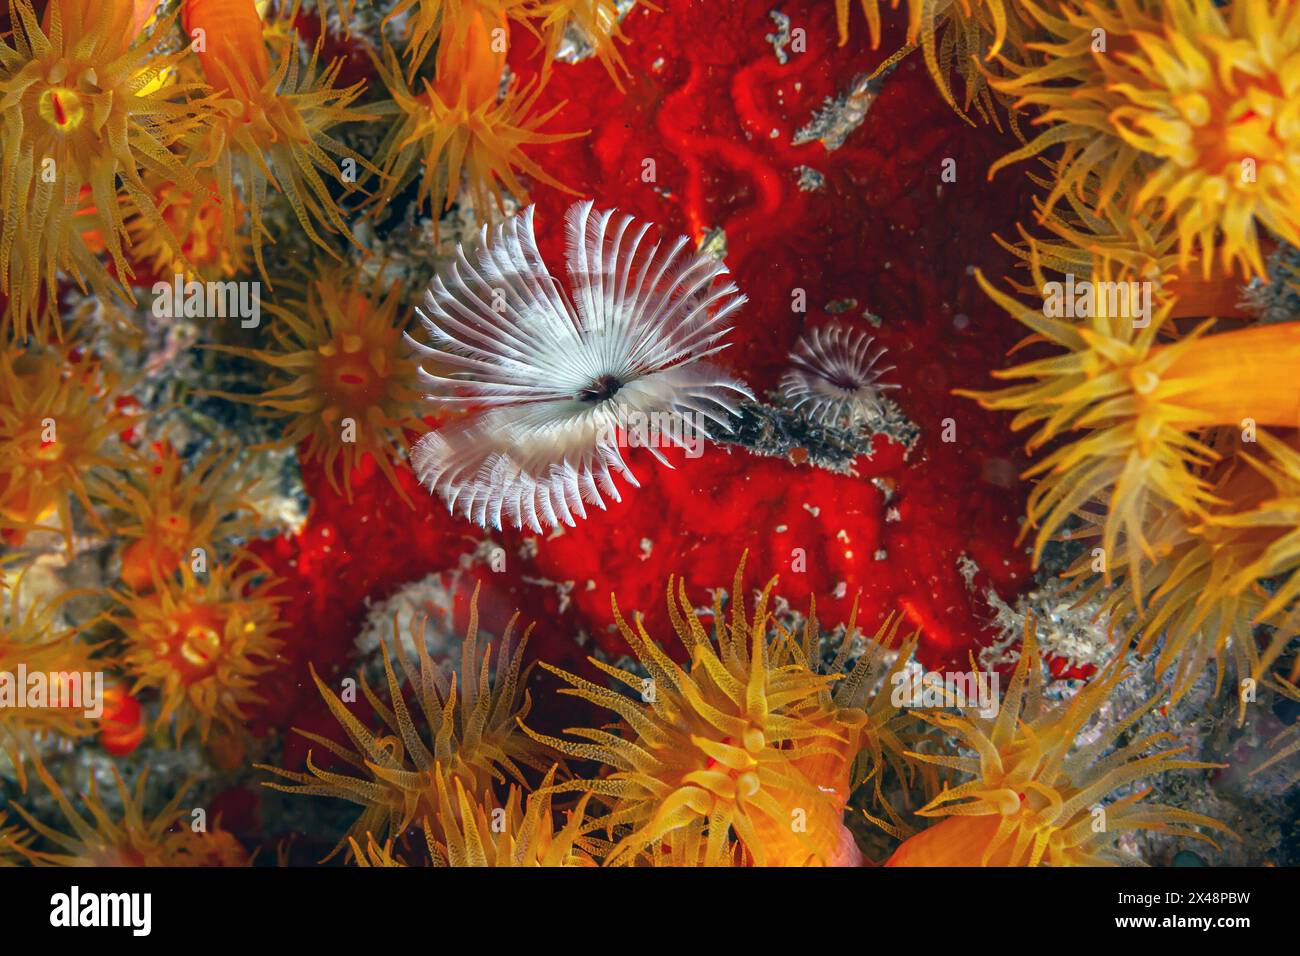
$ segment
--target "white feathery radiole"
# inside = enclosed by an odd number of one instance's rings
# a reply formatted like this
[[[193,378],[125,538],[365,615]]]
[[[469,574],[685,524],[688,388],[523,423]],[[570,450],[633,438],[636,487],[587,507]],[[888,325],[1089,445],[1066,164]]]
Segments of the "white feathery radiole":
[[[532,205],[490,231],[484,226],[471,253],[460,247],[450,268],[431,283],[417,312],[433,346],[406,338],[415,351],[446,371],[438,374],[422,367],[420,376],[432,401],[467,410],[418,442],[411,457],[419,480],[445,500],[452,512],[485,527],[501,528],[503,519],[538,532],[586,517],[586,502],[605,509],[604,496],[621,501],[614,474],[638,486],[620,451],[620,429],[631,416],[670,416],[708,438],[705,421],[726,429],[739,397],[754,398],[749,388],[706,359],[725,349],[726,320],[746,301],[733,282],[715,281],[728,272],[720,260],[689,249],[686,236],[665,244],[645,241],[652,226],[582,201],[565,213],[568,293],[549,272],[535,244]],[[682,446],[684,431],[663,431],[665,442]],[[669,462],[653,444],[648,449],[663,465]]]
[[[801,337],[788,358],[794,367],[781,378],[780,393],[795,411],[809,405],[805,413],[812,421],[828,424],[854,424],[865,416],[868,411],[880,412],[880,391],[900,387],[880,379],[895,366],[877,368],[877,364],[888,350],[882,345],[873,346],[874,338],[861,330],[834,323],[812,329]]]

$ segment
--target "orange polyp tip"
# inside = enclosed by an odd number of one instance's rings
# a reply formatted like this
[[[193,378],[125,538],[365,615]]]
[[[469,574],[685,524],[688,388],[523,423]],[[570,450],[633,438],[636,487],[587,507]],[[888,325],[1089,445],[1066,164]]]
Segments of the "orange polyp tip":
[[[180,549],[142,539],[138,539],[127,546],[122,555],[120,575],[122,581],[137,593],[146,593],[153,590],[156,575],[168,576],[179,567],[182,557]]]
[[[954,816],[945,818],[930,826],[903,842],[884,865],[888,867],[934,867],[981,866],[983,855],[994,837],[1002,817],[996,814],[975,816]],[[1001,851],[990,861],[990,865],[999,865],[995,859],[1006,855]]]
[[[495,101],[506,59],[506,43],[499,43],[500,50],[493,49],[496,44],[495,30],[507,30],[505,14],[502,10],[495,16],[496,24],[489,28],[487,17],[480,8],[469,14],[465,35],[460,43],[447,45],[438,51],[433,88],[443,102],[450,105],[460,102],[463,93],[470,111]]]
[[[1296,379],[1296,370],[1300,368],[1300,322],[1284,322],[1203,336],[1192,342],[1165,347],[1178,349],[1177,355],[1159,377],[1164,383],[1182,379],[1197,382],[1197,388],[1173,400],[1208,415],[1207,424],[1237,424],[1247,417],[1259,425],[1300,428],[1300,386]]]
[[[250,78],[255,88],[241,91],[246,98],[269,81],[271,75],[270,60],[263,37],[263,24],[253,0],[184,0],[182,10],[184,30],[194,43],[197,31],[203,30],[203,51],[195,49],[208,81],[217,90],[232,91],[231,82],[242,84]]]
[[[90,25],[106,19],[111,25],[105,35],[118,44],[123,52],[131,46],[143,26],[153,14],[155,4],[150,0],[48,0],[42,19],[42,29],[48,36],[54,12],[57,7],[63,32],[71,36],[90,32]]]

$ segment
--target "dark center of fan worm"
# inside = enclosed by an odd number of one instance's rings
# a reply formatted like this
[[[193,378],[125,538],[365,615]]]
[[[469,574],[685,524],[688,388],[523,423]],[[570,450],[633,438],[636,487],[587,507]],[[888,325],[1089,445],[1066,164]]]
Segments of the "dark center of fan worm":
[[[598,403],[611,398],[620,390],[624,383],[615,376],[606,374],[601,376],[589,385],[579,391],[577,397],[581,401],[592,403]]]

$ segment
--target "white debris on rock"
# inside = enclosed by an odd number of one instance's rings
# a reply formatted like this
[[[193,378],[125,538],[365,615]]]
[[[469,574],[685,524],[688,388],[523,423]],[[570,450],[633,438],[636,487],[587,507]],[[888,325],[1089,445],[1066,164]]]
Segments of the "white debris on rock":
[[[798,182],[798,187],[801,191],[810,192],[821,190],[825,185],[825,176],[819,171],[806,165],[799,165],[794,168]]]
[[[791,43],[791,33],[790,29],[791,23],[790,17],[778,10],[771,10],[768,15],[775,25],[775,31],[765,35],[765,39],[773,46],[776,58],[781,65],[787,64],[789,60],[785,47]]]
[[[1044,655],[1063,659],[1071,666],[1103,666],[1112,658],[1113,650],[1109,635],[1109,616],[1101,611],[1100,603],[1095,597],[1079,605],[1060,578],[1049,578],[1016,599],[1014,606],[1008,604],[990,587],[984,596],[995,613],[993,624],[1001,631],[1001,639],[981,650],[979,657],[981,668],[990,669],[1000,664],[1012,663],[1019,659],[1018,646],[1024,635],[1027,617],[1034,621],[1036,638]]]
[[[409,653],[414,649],[413,636],[419,629],[415,626],[421,617],[427,618],[423,641],[431,657],[442,660],[453,656],[453,651],[459,648],[464,635],[456,633],[452,622],[455,596],[458,590],[460,575],[456,572],[431,574],[402,586],[386,600],[368,603],[366,621],[353,643],[362,659],[378,658],[381,642],[393,648],[395,621],[400,633],[400,646]],[[383,673],[380,665],[374,672]]]
[[[596,46],[593,38],[577,21],[569,21],[555,55],[556,60],[571,64],[580,62],[596,55]],[[619,22],[636,6],[638,0],[616,0],[616,17]]]

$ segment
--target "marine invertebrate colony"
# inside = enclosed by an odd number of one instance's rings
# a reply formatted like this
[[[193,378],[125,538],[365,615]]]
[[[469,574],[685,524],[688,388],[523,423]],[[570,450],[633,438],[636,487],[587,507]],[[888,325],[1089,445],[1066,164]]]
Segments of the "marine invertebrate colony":
[[[887,864],[893,866],[1038,866],[1102,865],[1134,861],[1115,846],[1117,835],[1136,829],[1160,830],[1214,843],[1200,828],[1225,829],[1216,820],[1181,809],[1143,802],[1148,791],[1136,790],[1104,805],[1106,796],[1146,777],[1181,769],[1207,769],[1216,765],[1181,758],[1187,746],[1171,747],[1172,735],[1161,732],[1124,740],[1139,720],[1159,703],[1157,696],[1124,718],[1111,723],[1086,744],[1076,741],[1088,722],[1126,674],[1122,657],[1060,707],[1049,707],[1042,695],[1042,667],[1032,625],[1027,629],[1018,664],[995,717],[964,708],[960,717],[945,713],[923,714],[922,718],[959,738],[976,756],[913,755],[916,759],[968,773],[974,778],[942,792],[917,813],[944,819],[904,842]]]
[[[1155,290],[1154,303],[1137,306],[1100,293],[1064,315],[1031,307],[979,280],[992,299],[1035,334],[1025,344],[1048,342],[1065,350],[993,374],[1019,383],[991,394],[962,391],[990,408],[1016,411],[1013,428],[1038,426],[1025,448],[1055,447],[1024,474],[1038,481],[1029,496],[1025,533],[1036,532],[1035,564],[1053,534],[1099,544],[1067,572],[1094,597],[1115,583],[1103,606],[1132,622],[1139,651],[1155,652],[1158,673],[1173,676],[1172,699],[1183,697],[1213,661],[1222,687],[1225,657],[1232,656],[1240,680],[1259,679],[1299,631],[1288,533],[1297,469],[1291,431],[1300,425],[1300,393],[1285,368],[1295,366],[1298,322],[1257,323],[1235,280],[1264,274],[1264,249],[1276,239],[1293,243],[1299,234],[1294,97],[1300,52],[1300,19],[1293,5],[1260,0],[1216,4],[1207,0],[1068,0],[1052,5],[1027,1],[1024,14],[1045,39],[1001,58],[1004,75],[989,80],[1046,129],[992,165],[989,176],[1013,162],[1042,155],[1051,156],[1037,213],[1053,236],[1045,243],[1023,232],[1028,248],[1012,250],[1028,265],[1033,285],[1016,287],[1027,295],[1049,294],[1042,268],[1086,276],[1089,289]],[[1193,327],[1179,319],[1217,317]]]
[[[1223,687],[1223,660],[1230,652],[1239,680],[1258,679],[1300,629],[1296,606],[1296,563],[1291,539],[1300,462],[1291,444],[1262,429],[1293,429],[1300,420],[1300,395],[1286,371],[1300,358],[1300,323],[1290,322],[1211,332],[1208,322],[1165,344],[1158,335],[1176,332],[1170,314],[1177,300],[1166,296],[1145,327],[1098,297],[1092,315],[1076,321],[1048,318],[979,278],[986,291],[1013,316],[1063,351],[993,374],[1021,382],[992,394],[970,393],[988,407],[1017,411],[1012,427],[1039,426],[1026,446],[1032,451],[1058,438],[1066,439],[1025,473],[1039,479],[1029,496],[1025,534],[1036,531],[1035,560],[1057,532],[1101,545],[1078,559],[1068,574],[1079,582],[1096,579],[1084,596],[1099,593],[1103,583],[1118,585],[1103,603],[1122,617],[1132,612],[1139,651],[1152,652],[1163,639],[1156,662],[1158,673],[1173,675],[1172,699],[1184,696],[1211,660],[1220,664],[1215,681]],[[1260,623],[1276,629],[1262,655],[1252,631]],[[1281,583],[1270,597],[1257,582],[1271,578]],[[1043,279],[1033,247],[1030,268],[1039,283]]]
[[[1210,865],[1298,862],[1293,687],[1300,666],[1300,352],[1293,183],[1296,17],[1282,0],[380,0],[0,0],[0,551],[0,793],[0,865],[214,865],[345,863],[387,867],[1038,865],[1175,862],[1187,837]],[[87,672],[100,697],[84,707],[10,704],[21,671],[46,675],[47,702]],[[1053,280],[1097,293],[1054,312]],[[1005,363],[1003,386],[960,402]]]
[[[142,174],[155,171],[192,190],[200,188],[177,150],[180,139],[197,127],[209,109],[193,85],[156,83],[158,76],[176,66],[182,54],[161,52],[162,31],[142,35],[131,0],[84,3],[79,0],[50,0],[42,26],[29,0],[9,0],[12,45],[0,42],[0,206],[6,211],[0,229],[0,291],[9,297],[4,319],[20,332],[57,317],[58,277],[61,271],[105,296],[117,290],[130,298],[130,266],[124,254],[124,206],[150,219],[179,256],[179,243],[165,224]],[[106,270],[85,236],[93,232],[111,259],[116,279]]]
[[[594,666],[641,696],[639,701],[546,665],[572,687],[563,691],[615,712],[631,731],[621,736],[590,728],[572,728],[567,732],[584,743],[529,732],[536,739],[573,758],[595,760],[610,768],[606,776],[554,785],[554,792],[579,791],[609,805],[609,813],[592,821],[616,839],[606,862],[625,864],[688,847],[701,848],[702,865],[720,866],[733,858],[733,838],[756,865],[860,865],[862,857],[841,818],[852,786],[850,771],[858,756],[866,713],[857,709],[840,709],[830,691],[836,678],[813,671],[806,654],[814,649],[810,641],[801,646],[787,634],[769,639],[769,603],[775,578],[761,591],[751,616],[745,611],[742,559],[734,581],[729,615],[715,596],[712,636],[704,629],[680,579],[669,579],[667,596],[673,627],[690,657],[689,670],[681,668],[646,632],[639,614],[631,628],[614,606],[618,626],[649,678],[591,659]],[[866,664],[847,681],[852,696],[869,672]]]
[[[1088,0],[1066,0],[1058,14],[1028,1],[1023,6],[1059,40],[1034,46],[1046,54],[1044,62],[1007,66],[1014,75],[991,85],[1043,111],[1037,122],[1048,126],[1035,140],[996,163],[991,171],[1060,144],[1064,150],[1051,201],[1095,173],[1104,182],[1100,202],[1118,201],[1130,212],[1157,202],[1177,236],[1182,266],[1199,257],[1205,277],[1217,259],[1226,271],[1264,275],[1259,230],[1267,229],[1294,245],[1300,243],[1300,125],[1297,114],[1300,85],[1300,10],[1286,0],[1237,0],[1225,8],[1211,0],[1125,1],[1112,4]]]
[[[686,251],[687,239],[681,236],[668,248],[644,242],[651,226],[581,202],[566,213],[566,256],[572,302],[549,273],[536,247],[531,207],[492,232],[483,227],[472,259],[461,248],[451,269],[432,283],[418,314],[436,349],[410,340],[419,354],[451,368],[448,374],[421,373],[433,401],[471,412],[421,439],[411,457],[421,481],[444,498],[452,511],[483,526],[500,527],[503,519],[538,531],[586,517],[586,502],[605,508],[602,493],[620,501],[613,474],[637,484],[619,449],[619,430],[631,415],[673,417],[679,429],[705,433],[705,422],[724,427],[738,397],[753,397],[744,385],[707,360],[726,347],[724,322],[746,301],[734,284],[717,281],[727,270],[715,257]],[[664,463],[664,455],[653,446],[648,450]]]
[[[1172,507],[1203,518],[1212,495],[1201,470],[1218,456],[1198,435],[1198,431],[1215,425],[1293,427],[1300,418],[1300,392],[1289,385],[1289,372],[1300,358],[1300,323],[1285,323],[1208,334],[1206,325],[1169,344],[1158,344],[1157,334],[1167,327],[1172,303],[1166,300],[1145,325],[1117,312],[1100,296],[1082,325],[1046,316],[996,289],[979,276],[984,291],[1029,328],[1064,351],[993,375],[1024,382],[991,394],[961,391],[989,408],[1017,410],[1012,427],[1040,426],[1028,444],[1031,451],[1060,435],[1078,433],[1075,440],[1056,449],[1025,474],[1042,477],[1029,497],[1027,529],[1037,527],[1035,556],[1064,521],[1094,499],[1103,499],[1107,508],[1101,543],[1106,554],[1116,554],[1122,545],[1135,576],[1153,553],[1149,531],[1161,509]],[[1241,367],[1250,369],[1249,378],[1242,379]]]
[[[413,822],[437,822],[446,785],[445,774],[463,781],[470,793],[481,793],[494,782],[526,783],[521,768],[549,769],[534,745],[517,729],[516,720],[527,715],[531,701],[521,689],[524,653],[531,625],[516,644],[512,642],[516,614],[499,640],[494,677],[491,642],[480,642],[476,589],[472,597],[458,673],[433,661],[424,640],[425,617],[413,623],[416,666],[412,666],[401,646],[401,629],[394,620],[394,638],[400,668],[413,693],[417,710],[412,714],[386,645],[383,662],[389,698],[386,705],[361,677],[363,695],[383,723],[383,731],[371,732],[313,670],[312,676],[329,710],[343,728],[355,751],[308,730],[297,732],[360,772],[358,776],[326,770],[314,764],[308,752],[307,773],[260,765],[290,784],[268,782],[264,786],[290,793],[337,797],[361,806],[363,811],[330,857],[351,843],[402,839]],[[429,841],[455,839],[442,831],[430,831]]]

